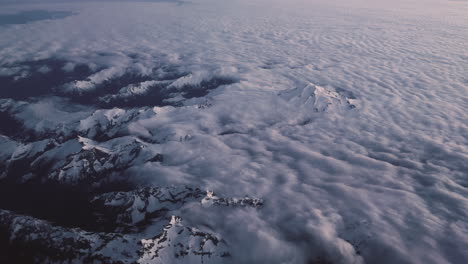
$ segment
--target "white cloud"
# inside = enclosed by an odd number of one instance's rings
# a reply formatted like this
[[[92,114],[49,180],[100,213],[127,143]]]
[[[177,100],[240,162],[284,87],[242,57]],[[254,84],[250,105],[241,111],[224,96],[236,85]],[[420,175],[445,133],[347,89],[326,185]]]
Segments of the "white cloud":
[[[265,207],[258,211],[247,209],[213,212],[193,207],[182,210],[184,221],[211,226],[224,237],[233,250],[236,263],[301,263],[321,257],[340,263],[461,263],[466,259],[468,210],[467,171],[468,152],[467,81],[467,6],[457,2],[417,1],[392,3],[361,1],[224,1],[201,0],[187,5],[136,3],[86,3],[39,5],[42,9],[69,10],[78,14],[62,19],[0,28],[0,60],[6,64],[37,59],[60,58],[70,63],[63,69],[70,72],[75,64],[88,64],[98,71],[86,79],[69,82],[72,88],[94,89],[98,84],[129,72],[152,76],[154,69],[168,67],[189,74],[173,83],[174,87],[199,83],[212,77],[231,76],[240,82],[216,89],[206,97],[185,101],[183,107],[159,107],[123,126],[126,132],[158,141],[164,155],[164,165],[147,165],[131,169],[136,181],[144,179],[147,184],[174,183],[194,183],[230,196],[250,194],[265,199]],[[50,100],[29,106],[19,115],[38,131],[64,121],[66,114],[56,109]],[[24,69],[5,65],[0,70],[0,75],[15,75]],[[92,112],[80,124],[100,123],[107,112],[97,112],[98,122],[93,122]],[[118,87],[122,94],[147,86],[140,84]],[[6,11],[29,9],[38,5],[6,6]],[[347,100],[358,105],[354,110],[343,107]],[[306,104],[318,96],[321,100]],[[208,101],[209,107],[198,107]],[[323,112],[313,110],[318,105]]]

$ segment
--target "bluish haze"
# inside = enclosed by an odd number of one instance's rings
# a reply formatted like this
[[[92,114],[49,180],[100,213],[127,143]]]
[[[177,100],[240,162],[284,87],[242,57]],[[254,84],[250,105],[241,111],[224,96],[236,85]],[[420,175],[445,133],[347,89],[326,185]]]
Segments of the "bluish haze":
[[[34,248],[28,254],[39,263],[62,263],[60,257],[51,258],[35,248],[69,252],[68,260],[134,263],[407,263],[462,264],[468,261],[468,40],[468,3],[461,1],[417,0],[412,1],[238,0],[231,1],[197,0],[183,2],[162,1],[110,1],[4,4],[0,11],[0,189],[0,243],[2,247]]]

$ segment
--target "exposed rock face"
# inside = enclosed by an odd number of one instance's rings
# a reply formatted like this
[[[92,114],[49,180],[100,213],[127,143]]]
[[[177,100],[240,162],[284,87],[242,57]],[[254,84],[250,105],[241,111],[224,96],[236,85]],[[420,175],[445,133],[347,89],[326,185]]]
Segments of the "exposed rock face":
[[[143,144],[136,140],[127,139],[118,141],[122,144],[113,144],[109,147],[96,145],[91,140],[79,137],[79,139],[83,146],[81,150],[68,156],[64,162],[64,164],[53,169],[49,176],[50,179],[60,182],[65,182],[69,184],[75,184],[81,181],[87,181],[96,182],[101,178],[114,172],[121,171],[140,161],[144,163],[147,160],[138,160],[138,158],[143,156],[142,151],[145,147]]]
[[[57,169],[51,172],[50,178],[59,181],[65,181],[71,183],[75,183],[86,178],[92,177],[96,177],[100,174],[104,174],[106,172],[111,170],[118,169],[113,167],[108,161],[111,154],[105,152],[98,149],[93,149],[89,150],[83,150],[75,154],[70,155],[66,160],[64,165]]]
[[[38,177],[43,181],[51,181],[55,183],[68,184],[76,185],[82,182],[97,183],[109,176],[115,173],[119,173],[132,166],[139,165],[149,162],[163,162],[163,155],[155,152],[148,148],[145,143],[133,137],[122,137],[103,142],[97,142],[87,138],[79,137],[62,143],[52,140],[45,140],[24,144],[18,143],[10,140],[9,142],[17,147],[9,152],[2,153],[2,160],[0,164],[5,168],[1,174],[2,178],[9,178],[20,181],[25,181]]]
[[[0,242],[12,254],[16,254],[16,250],[26,251],[26,255],[31,257],[34,262],[41,263],[76,263],[117,263],[121,264],[132,263],[219,263],[225,258],[230,257],[228,245],[222,240],[220,235],[212,232],[208,225],[201,228],[186,226],[180,216],[174,216],[174,212],[185,206],[203,206],[206,211],[210,206],[243,207],[247,206],[257,208],[263,204],[262,199],[250,198],[219,198],[211,191],[205,192],[200,189],[187,186],[170,186],[168,187],[149,187],[126,192],[113,192],[100,194],[91,199],[89,204],[95,215],[96,225],[106,225],[106,228],[97,228],[90,231],[86,225],[80,228],[60,226],[54,223],[28,216],[21,215],[5,210],[0,210],[0,233],[9,240]],[[99,155],[98,152],[87,152],[93,157]]]
[[[182,220],[190,217],[189,209],[210,210],[210,206],[242,207],[247,206],[256,208],[262,205],[262,200],[251,198],[221,198],[195,187],[182,185],[174,186],[151,186],[135,190],[138,181],[130,178],[132,170],[138,167],[160,168],[173,161],[174,157],[163,153],[170,144],[189,144],[194,138],[191,129],[153,125],[158,117],[166,118],[164,112],[184,108],[187,101],[190,105],[186,107],[189,111],[206,111],[214,105],[212,99],[203,97],[218,87],[235,83],[236,79],[204,71],[192,74],[183,72],[153,76],[133,75],[117,68],[89,69],[83,66],[83,76],[74,71],[75,66],[59,63],[50,69],[56,72],[63,68],[73,76],[58,79],[37,93],[51,98],[29,98],[23,95],[10,99],[0,99],[0,120],[9,125],[0,128],[0,192],[2,200],[0,212],[0,247],[11,253],[5,256],[0,253],[0,262],[13,263],[20,261],[21,256],[27,256],[27,263],[103,263],[107,264],[154,263],[219,263],[230,255],[227,244],[209,223],[198,226],[187,226]],[[50,79],[45,67],[42,74]],[[168,106],[165,110],[158,106]]]
[[[201,201],[202,204],[206,206],[212,205],[225,206],[238,206],[245,207],[247,206],[257,208],[262,206],[263,205],[263,201],[262,199],[246,197],[242,198],[221,198],[216,196],[213,191],[207,191],[206,195]]]
[[[155,111],[150,107],[141,107],[143,108],[129,109],[116,108],[108,109],[102,109],[94,111],[91,115],[86,118],[82,119],[76,129],[81,136],[95,140],[104,141],[128,135],[130,134],[128,125],[133,122],[136,122],[141,119],[152,117],[156,115]]]
[[[212,206],[249,207],[257,208],[263,205],[263,200],[256,198],[251,198],[247,197],[241,198],[222,198],[218,197],[211,191],[205,192],[198,188],[194,188],[186,186],[171,186],[169,187],[149,187],[127,192],[118,192],[106,193],[95,197],[91,202],[94,208],[98,210],[100,215],[113,223],[125,228],[130,228],[135,226],[151,219],[162,217],[167,213],[180,208],[188,203],[200,203],[206,207]]]
[[[78,129],[81,134],[92,139],[111,138],[116,137],[116,135],[120,133],[124,133],[126,127],[125,125],[139,115],[139,111],[135,110],[127,110],[116,108],[108,110],[97,110],[90,116],[85,119],[81,120]]]
[[[42,170],[44,166],[48,166],[55,159],[53,154],[55,150],[61,153],[70,153],[66,151],[73,151],[78,149],[76,142],[71,141],[61,144],[53,139],[47,139],[28,143],[14,142],[17,146],[16,149],[10,152],[3,157],[2,163],[5,164],[5,169],[2,173],[0,178],[10,178],[16,180],[26,180],[30,178],[35,171]]]
[[[179,216],[172,216],[169,224],[165,225],[161,232],[153,237],[149,238],[151,229],[138,233],[113,233],[91,232],[76,228],[67,228],[56,226],[46,221],[27,216],[18,215],[6,210],[0,210],[0,229],[3,233],[7,233],[9,241],[5,247],[14,249],[7,254],[18,254],[14,251],[18,248],[32,258],[35,263],[77,263],[104,263],[109,264],[145,263],[149,264],[158,263],[174,263],[180,260],[184,263],[219,263],[220,259],[231,256],[227,247],[218,235],[203,231],[197,228],[185,226]],[[160,218],[159,222],[167,221],[167,218]]]
[[[156,216],[165,212],[177,209],[189,202],[200,200],[204,193],[200,189],[183,186],[173,187],[150,187],[128,192],[116,192],[103,194],[96,197],[91,201],[93,205],[103,211],[103,215],[112,219],[114,223],[124,226],[130,227]]]
[[[137,262],[143,264],[172,263],[180,261],[184,263],[198,263],[201,259],[201,263],[220,263],[221,259],[230,256],[225,245],[216,235],[205,232],[193,227],[184,226],[181,218],[177,216],[172,216],[170,223],[165,226],[162,233],[150,239],[142,239],[141,242],[143,248],[141,257]]]
[[[27,216],[17,215],[9,211],[0,210],[0,229],[4,230],[9,234],[9,238],[11,245],[19,246],[22,252],[27,251],[27,254],[34,257],[34,263],[68,263],[68,261],[86,263],[108,263],[113,264],[134,263],[139,251],[136,239],[129,235],[113,233],[94,233],[75,228],[66,228],[55,226],[48,222]],[[9,252],[12,254],[19,252]]]
[[[112,94],[100,97],[99,100],[108,104],[117,101],[131,101],[140,96],[146,96],[149,94],[154,93],[154,90],[159,91],[159,97],[165,97],[161,90],[163,90],[172,82],[168,81],[163,81],[149,80],[151,81],[146,81],[134,84],[131,84],[120,89],[116,94]]]
[[[130,123],[136,122],[141,118],[152,118],[157,114],[153,108],[144,108],[129,110],[115,108],[108,110],[99,110],[79,122],[70,123],[67,131],[56,137],[52,134],[41,140],[26,140],[4,136],[0,138],[3,148],[0,153],[1,183],[23,188],[15,189],[18,194],[3,197],[38,196],[43,197],[32,204],[25,199],[20,199],[18,212],[32,215],[28,216],[0,209],[0,245],[10,252],[5,258],[0,257],[0,261],[12,262],[17,261],[19,252],[23,252],[33,263],[104,263],[108,264],[147,263],[219,263],[230,255],[228,246],[219,234],[213,233],[210,226],[196,227],[186,226],[177,214],[187,206],[199,206],[206,210],[214,206],[259,208],[264,200],[248,197],[238,198],[218,197],[211,191],[204,191],[196,187],[185,186],[149,187],[127,191],[114,191],[113,187],[101,190],[101,185],[114,184],[115,178],[122,176],[127,169],[147,164],[164,165],[165,157],[155,142],[148,142],[133,136],[127,136]],[[28,209],[28,205],[36,206],[48,205],[40,212]],[[221,84],[217,82],[201,82],[210,89]],[[212,104],[206,99],[197,109],[209,108]],[[180,144],[188,141],[193,137],[188,134],[180,139]],[[35,187],[44,188],[44,192],[30,192]],[[61,187],[70,189],[69,198],[66,191],[57,192]],[[72,206],[71,210],[62,210],[64,204]],[[182,84],[179,90],[184,92],[188,84]],[[59,198],[63,203],[49,205]],[[70,217],[56,217],[62,213]],[[185,97],[196,96],[186,92]],[[80,219],[71,222],[75,216]],[[126,190],[134,187],[124,186]],[[9,210],[16,210],[13,205]],[[10,188],[4,184],[3,189]]]

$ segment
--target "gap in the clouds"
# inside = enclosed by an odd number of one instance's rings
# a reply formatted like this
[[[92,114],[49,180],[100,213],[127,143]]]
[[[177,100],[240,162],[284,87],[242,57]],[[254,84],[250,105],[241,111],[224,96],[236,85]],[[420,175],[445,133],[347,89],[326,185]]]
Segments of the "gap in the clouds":
[[[164,106],[170,105],[175,106],[182,105],[183,100],[207,96],[209,92],[221,86],[235,83],[237,80],[225,77],[212,76],[198,83],[190,83],[177,87],[171,87],[172,83],[181,78],[189,76],[190,73],[178,71],[176,67],[166,66],[152,69],[153,73],[144,75],[133,71],[129,69],[122,74],[118,74],[109,77],[104,81],[95,83],[90,76],[102,74],[107,68],[92,68],[84,64],[76,64],[58,59],[44,59],[46,60],[30,61],[0,66],[0,98],[19,100],[50,96],[57,96],[65,98],[73,103],[109,109],[114,107],[125,108]],[[132,91],[131,86],[137,86],[146,85],[142,91],[138,92]],[[82,89],[78,86],[85,82],[92,88]]]
[[[61,19],[65,18],[74,14],[73,12],[61,11],[34,10],[27,11],[23,11],[18,13],[12,14],[0,14],[0,26],[5,25],[25,24],[43,20],[54,20]]]
[[[29,61],[2,66],[2,69],[14,72],[13,74],[0,75],[0,98],[7,98],[17,100],[23,100],[33,97],[49,95],[53,95],[54,91],[54,87],[79,79],[83,79],[94,72],[88,66],[83,64],[75,65],[71,68],[67,69],[67,62],[59,59],[44,59],[46,60]]]
[[[182,105],[183,100],[194,98],[204,97],[211,91],[223,85],[227,85],[235,83],[235,80],[227,78],[214,77],[214,78],[207,80],[195,85],[185,85],[177,89],[168,89],[169,84],[156,84],[149,87],[146,93],[138,95],[133,95],[129,97],[116,97],[105,100],[101,100],[97,103],[100,107],[105,108],[119,107],[120,108],[130,108],[150,106],[150,107],[157,106],[166,106],[170,105],[174,106],[178,106]],[[178,97],[180,97],[176,100],[171,100]],[[111,95],[113,93],[107,93]]]
[[[237,82],[236,80],[228,78],[220,78],[216,77],[209,80],[201,82],[199,85],[191,86],[193,85],[187,85],[183,87],[182,87],[181,91],[183,92],[183,97],[187,99],[193,98],[197,98],[206,96],[209,92],[221,86],[233,84]]]
[[[205,96],[211,91],[221,86],[237,82],[238,80],[209,74],[199,76],[170,65],[156,68],[146,75],[127,69],[116,73],[112,71],[108,78],[100,78],[108,73],[108,68],[75,63],[59,59],[43,59],[45,60],[28,61],[5,65],[0,65],[0,98],[6,99],[0,107],[0,133],[20,142],[36,141],[44,139],[53,139],[60,142],[60,130],[52,127],[44,133],[34,129],[27,121],[18,117],[22,113],[21,106],[48,100],[54,97],[59,99],[51,100],[55,109],[64,110],[57,104],[66,104],[70,107],[77,107],[82,110],[92,112],[97,109],[120,108],[133,108],[171,105],[176,106],[183,105],[184,100]],[[34,177],[24,180],[23,175],[30,175],[31,164],[36,160],[37,155],[24,160],[12,161],[7,164],[0,164],[0,168],[8,168],[8,176],[0,182],[0,208],[46,220],[60,226],[77,227],[90,231],[112,231],[114,227],[112,221],[104,219],[108,225],[98,225],[96,214],[89,201],[94,195],[105,192],[133,189],[133,183],[123,175],[124,171],[116,172],[109,181],[96,188],[92,183],[81,183],[77,186],[67,186],[43,181],[48,178],[48,169],[53,165],[48,162],[34,164]],[[91,84],[92,90],[66,89],[68,84],[73,88],[80,88],[72,85],[78,82]],[[132,93],[130,88],[142,88],[146,88],[140,93]],[[77,136],[77,132],[73,131],[66,135],[68,138]],[[103,100],[106,96],[111,99]],[[49,150],[47,145],[45,151]]]
[[[90,202],[93,197],[102,193],[120,191],[127,191],[135,189],[135,185],[127,181],[117,181],[108,182],[99,188],[91,190],[90,186],[86,184],[81,184],[75,186],[49,182],[43,183],[38,180],[27,182],[18,182],[13,178],[0,180],[0,209],[7,210],[20,214],[31,216],[40,219],[49,221],[55,225],[73,228],[77,227],[88,231],[103,232],[113,232],[117,226],[111,221],[106,221],[106,225],[98,224],[98,219],[105,222],[97,213],[98,208],[94,208]]]
[[[8,112],[4,111],[0,111],[0,124],[2,124],[0,127],[0,133],[1,135],[5,135],[11,138],[15,138],[17,134],[21,131],[24,131],[24,126],[21,122],[17,120]]]
[[[183,100],[194,98],[204,97],[211,91],[221,86],[235,83],[237,80],[223,77],[213,77],[196,84],[187,84],[177,88],[171,88],[169,84],[180,78],[190,75],[189,73],[173,71],[168,73],[163,77],[157,77],[141,75],[133,73],[127,73],[121,76],[112,78],[98,85],[93,90],[85,91],[68,92],[59,94],[67,97],[73,102],[86,105],[93,105],[99,108],[103,108],[108,109],[116,107],[121,108],[127,108],[165,106],[171,105],[176,106],[182,105]],[[142,83],[156,81],[157,83],[151,84],[146,87],[146,91],[139,93],[134,93],[130,92],[122,93],[121,89],[134,85],[141,85]]]

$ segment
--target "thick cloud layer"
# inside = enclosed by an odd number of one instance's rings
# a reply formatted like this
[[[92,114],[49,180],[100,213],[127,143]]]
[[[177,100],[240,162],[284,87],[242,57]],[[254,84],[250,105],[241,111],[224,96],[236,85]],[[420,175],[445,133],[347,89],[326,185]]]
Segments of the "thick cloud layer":
[[[194,184],[232,196],[241,196],[247,193],[264,199],[265,205],[259,210],[248,208],[207,211],[194,206],[181,209],[184,220],[195,226],[208,226],[222,235],[231,249],[234,263],[306,263],[311,260],[324,259],[333,263],[464,263],[468,258],[468,115],[468,49],[467,4],[454,1],[411,1],[386,3],[382,1],[217,1],[203,0],[184,5],[169,3],[95,3],[8,5],[0,12],[9,14],[30,10],[66,11],[75,14],[58,20],[46,20],[14,25],[0,25],[0,75],[19,79],[48,71],[48,65],[38,66],[29,62],[54,59],[66,62],[60,68],[64,75],[83,65],[90,71],[54,86],[53,96],[101,89],[106,82],[130,74],[151,78],[115,86],[115,96],[119,98],[135,93],[144,93],[168,73],[174,73],[165,87],[172,92],[199,86],[206,80],[225,78],[233,81],[222,85],[202,98],[170,97],[183,106],[159,105],[142,116],[125,122],[125,134],[153,139],[165,158],[163,164],[147,164],[129,169],[136,182],[148,186],[164,184]],[[34,103],[23,105],[24,98],[9,102],[17,110],[11,112],[31,130],[44,131],[47,126],[78,127],[96,110],[96,106],[77,106],[76,111],[66,110],[63,99],[38,97]],[[58,116],[51,121],[43,116]]]

